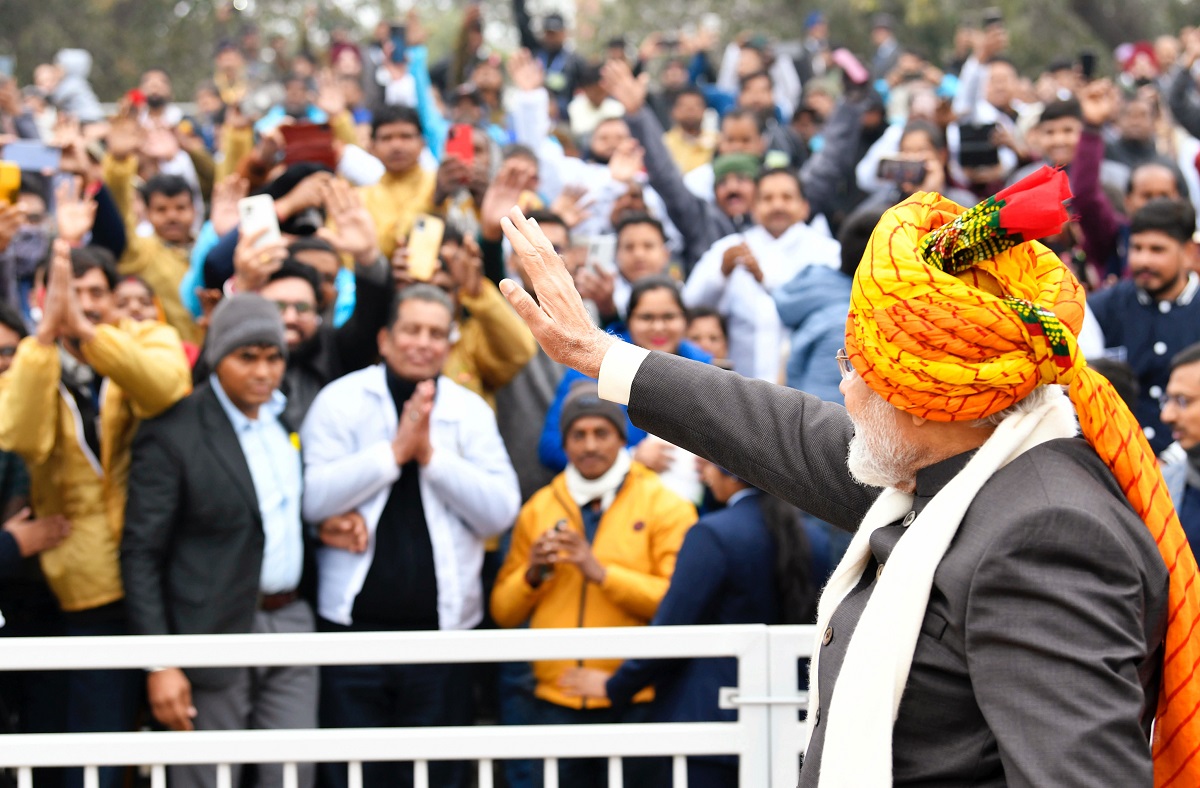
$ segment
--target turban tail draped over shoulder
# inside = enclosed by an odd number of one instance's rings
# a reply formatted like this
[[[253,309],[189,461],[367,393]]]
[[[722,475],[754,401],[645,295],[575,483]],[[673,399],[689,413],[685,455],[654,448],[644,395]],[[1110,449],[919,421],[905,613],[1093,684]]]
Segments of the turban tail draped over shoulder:
[[[1200,598],[1196,565],[1153,454],[1137,422],[1106,379],[1087,367],[1075,341],[1084,317],[1085,291],[1056,254],[1035,240],[1058,232],[1068,217],[1062,203],[1071,196],[1064,172],[1045,168],[969,210],[933,193],[919,193],[883,214],[855,276],[846,340],[847,354],[866,384],[894,406],[917,417],[943,422],[977,420],[999,412],[1023,399],[1039,385],[1067,385],[1084,435],[1110,469],[1154,537],[1170,574],[1168,625],[1162,681],[1153,741],[1156,786],[1200,786]]]

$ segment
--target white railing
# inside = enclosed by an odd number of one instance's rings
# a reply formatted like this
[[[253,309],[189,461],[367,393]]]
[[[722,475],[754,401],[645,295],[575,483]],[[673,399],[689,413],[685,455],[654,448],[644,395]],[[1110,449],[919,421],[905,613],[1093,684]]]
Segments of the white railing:
[[[428,788],[429,761],[477,760],[479,788],[491,788],[494,760],[534,759],[546,762],[545,788],[557,788],[557,759],[608,758],[611,788],[621,788],[621,757],[668,756],[673,759],[673,786],[686,786],[687,755],[739,755],[741,787],[792,788],[803,743],[797,712],[807,701],[797,690],[797,660],[811,653],[812,627],[736,626],[443,632],[55,638],[8,638],[0,649],[0,671],[102,668],[141,668],[154,665],[192,667],[513,662],[539,659],[733,657],[738,659],[738,687],[722,691],[722,702],[740,709],[737,722],[614,725],[486,726],[462,727],[0,735],[0,768],[17,768],[19,788],[32,788],[32,767],[85,766],[85,788],[97,786],[98,766],[149,764],[153,788],[166,788],[166,766],[182,764],[216,764],[219,788],[231,788],[229,764],[283,763],[285,788],[296,788],[296,763],[348,762],[350,788],[362,788],[361,763],[376,761],[414,761],[416,788]]]

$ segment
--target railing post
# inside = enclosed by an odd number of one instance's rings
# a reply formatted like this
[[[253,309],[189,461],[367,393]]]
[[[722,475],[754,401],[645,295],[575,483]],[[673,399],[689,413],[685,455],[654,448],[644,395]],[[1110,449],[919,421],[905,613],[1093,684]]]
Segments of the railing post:
[[[742,732],[744,747],[740,755],[740,788],[762,788],[770,785],[770,765],[771,761],[769,707],[752,705],[738,707],[738,722]],[[767,694],[769,687],[769,664],[770,656],[768,628],[763,624],[753,638],[747,638],[746,647],[738,654],[738,692],[746,696],[761,697]]]
[[[805,709],[805,705],[773,705],[768,708],[770,716],[771,785],[777,788],[791,788],[797,784],[799,760],[805,746],[805,724],[800,722],[798,712]],[[798,659],[810,656],[813,642],[812,627],[788,626],[770,627],[769,695],[775,698],[795,696],[799,691]]]

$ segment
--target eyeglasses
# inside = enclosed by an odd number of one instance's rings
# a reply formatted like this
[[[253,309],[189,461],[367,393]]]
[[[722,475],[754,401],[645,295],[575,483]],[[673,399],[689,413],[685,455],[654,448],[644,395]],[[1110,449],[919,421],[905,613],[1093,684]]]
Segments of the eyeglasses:
[[[273,301],[281,315],[285,314],[289,308],[294,309],[298,315],[305,316],[315,313],[316,309],[315,304],[304,302]]]
[[[1159,399],[1161,409],[1165,410],[1169,404],[1174,404],[1179,410],[1185,410],[1199,398],[1192,396],[1177,394],[1173,395],[1164,393]]]
[[[843,380],[849,380],[857,373],[845,349],[841,348],[836,355],[836,360]]]
[[[12,358],[17,351],[17,346],[2,346],[0,349],[0,358]]]

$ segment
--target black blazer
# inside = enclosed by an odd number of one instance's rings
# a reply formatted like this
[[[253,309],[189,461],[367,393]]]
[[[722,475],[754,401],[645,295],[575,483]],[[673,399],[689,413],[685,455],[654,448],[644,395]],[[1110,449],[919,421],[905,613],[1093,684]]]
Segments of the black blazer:
[[[133,634],[218,634],[251,632],[256,609],[264,543],[261,516],[252,478],[234,429],[210,385],[205,383],[167,412],[142,424],[134,440],[124,532],[121,547],[121,564],[129,619]],[[188,671],[194,684],[197,677],[218,684],[232,678],[227,670]],[[304,591],[311,591],[312,553],[306,535]]]

